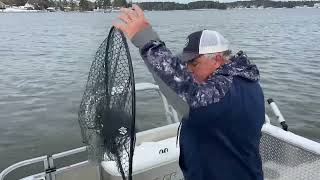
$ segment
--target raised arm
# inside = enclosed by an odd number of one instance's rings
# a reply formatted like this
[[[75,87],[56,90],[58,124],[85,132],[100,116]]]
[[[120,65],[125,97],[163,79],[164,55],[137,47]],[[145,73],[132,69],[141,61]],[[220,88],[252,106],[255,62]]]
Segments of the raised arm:
[[[119,17],[124,23],[118,23],[113,25],[123,31],[132,42],[136,46],[140,49],[140,52],[143,59],[148,68],[152,70],[172,89],[192,107],[196,107],[205,106],[210,103],[215,102],[223,95],[224,96],[225,92],[218,91],[222,81],[216,81],[214,80],[209,83],[198,84],[187,70],[185,65],[183,65],[177,57],[173,56],[171,52],[160,39],[155,31],[153,31],[142,10],[137,5],[133,5],[134,10],[125,8],[121,9],[122,13]]]

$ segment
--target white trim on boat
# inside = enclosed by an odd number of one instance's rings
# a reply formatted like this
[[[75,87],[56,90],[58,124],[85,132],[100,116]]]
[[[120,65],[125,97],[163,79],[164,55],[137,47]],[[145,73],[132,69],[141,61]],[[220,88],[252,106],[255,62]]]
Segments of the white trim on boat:
[[[262,128],[262,132],[263,132],[279,139],[288,143],[292,145],[316,154],[319,154],[320,156],[320,143],[318,143],[309,139],[303,137],[295,134],[291,132],[285,131],[282,129],[278,127],[274,126],[270,124],[264,124]]]

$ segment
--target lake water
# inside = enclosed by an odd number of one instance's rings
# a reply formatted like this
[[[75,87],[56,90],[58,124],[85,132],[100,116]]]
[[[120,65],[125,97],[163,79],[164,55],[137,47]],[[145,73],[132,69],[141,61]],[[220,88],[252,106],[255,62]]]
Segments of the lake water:
[[[52,153],[56,153],[82,146],[80,131],[77,119],[77,114],[91,63],[94,55],[99,45],[106,37],[111,25],[117,14],[87,13],[0,13],[0,166],[0,171],[13,163],[30,158]],[[247,10],[214,10],[151,12],[146,12],[146,15],[161,38],[172,51],[177,53],[182,49],[187,35],[192,32],[202,29],[210,29],[219,31],[230,41],[233,52],[244,50],[253,62],[259,66],[261,73],[261,83],[263,87],[266,99],[271,97],[276,101],[288,123],[290,130],[296,133],[320,142],[320,44],[320,9],[267,9],[257,10],[249,9]],[[165,125],[163,110],[156,93],[137,93],[137,126],[140,130]],[[153,82],[151,75],[147,70],[135,48],[129,43],[135,71],[136,82]],[[268,106],[267,112],[274,118]]]

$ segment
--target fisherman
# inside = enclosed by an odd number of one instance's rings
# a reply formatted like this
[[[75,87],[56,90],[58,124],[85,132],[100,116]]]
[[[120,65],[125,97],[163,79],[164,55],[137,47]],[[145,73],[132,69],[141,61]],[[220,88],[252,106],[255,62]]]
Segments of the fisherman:
[[[261,158],[259,152],[259,146],[261,135],[261,130],[265,117],[264,98],[262,90],[259,84],[259,72],[257,66],[251,63],[243,51],[234,56],[230,56],[228,42],[219,32],[208,30],[203,30],[192,33],[188,36],[186,44],[180,56],[174,56],[152,28],[140,7],[134,4],[132,8],[122,8],[119,18],[123,22],[113,24],[119,29],[123,31],[135,46],[139,48],[142,57],[147,66],[184,100],[188,103],[190,109],[189,116],[182,120],[180,136],[180,151],[179,164],[186,180],[263,180],[263,175]]]

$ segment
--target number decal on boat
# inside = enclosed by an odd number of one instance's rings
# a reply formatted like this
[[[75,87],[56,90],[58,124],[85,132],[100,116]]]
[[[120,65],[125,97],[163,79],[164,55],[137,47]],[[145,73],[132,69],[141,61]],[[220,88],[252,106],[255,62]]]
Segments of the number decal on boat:
[[[168,148],[163,148],[165,149],[160,149],[159,152],[159,154],[163,154],[168,152]]]

